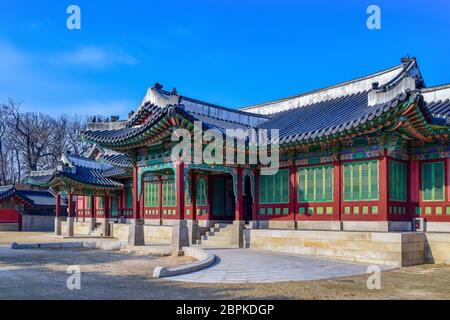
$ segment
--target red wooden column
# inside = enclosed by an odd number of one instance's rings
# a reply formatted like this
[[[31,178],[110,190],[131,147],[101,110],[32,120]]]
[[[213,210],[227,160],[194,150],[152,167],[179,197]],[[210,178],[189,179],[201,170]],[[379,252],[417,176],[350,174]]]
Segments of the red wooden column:
[[[158,176],[158,210],[159,214],[160,224],[162,224],[162,223],[163,215],[162,217],[163,208],[162,203],[163,205],[163,189],[162,180],[162,176]]]
[[[73,199],[73,195],[70,191],[68,194],[68,217],[73,218],[74,218],[74,214]]]
[[[61,197],[59,192],[56,193],[55,202],[55,217],[60,217],[61,213],[61,208],[60,204],[61,200]]]
[[[237,167],[237,188],[236,193],[237,191],[236,198],[235,219],[235,221],[242,221],[244,212],[243,211],[243,192],[242,188],[243,182],[242,184],[243,173],[243,169],[239,167],[238,169]]]
[[[61,235],[61,216],[60,218],[61,212],[61,208],[60,204],[61,200],[61,195],[60,197],[59,191],[56,191],[55,202],[55,225],[54,229],[55,235]]]
[[[297,175],[296,177],[297,171],[295,165],[290,166],[290,192],[289,197],[290,195],[289,204],[289,213],[292,218],[294,222],[294,224],[293,228],[296,228],[295,224],[296,214],[295,210],[297,198]]]
[[[109,236],[109,222],[111,206],[110,203],[111,197],[107,195],[103,197],[104,207],[104,217],[103,232],[103,236]]]
[[[132,165],[133,169],[133,174],[132,176],[133,180],[132,195],[133,215],[133,219],[136,220],[140,219],[140,209],[139,205],[138,184],[138,170],[137,166],[134,162]]]
[[[71,237],[72,236],[74,235],[74,224],[73,226],[74,218],[74,213],[73,196],[72,192],[68,192],[68,216],[66,225],[67,229],[67,236]]]
[[[420,162],[417,160],[412,160],[409,164],[409,173],[408,177],[409,181],[408,183],[409,189],[409,216],[414,219],[416,207],[420,207],[420,200],[419,196],[420,188]]]
[[[388,168],[388,164],[387,149],[384,150],[384,155],[382,159],[380,159],[379,166],[380,171],[379,174],[379,190],[380,210],[380,215],[379,219],[382,221],[388,221]]]
[[[258,213],[259,207],[258,209],[259,199],[259,169],[255,169],[254,176],[254,189],[252,209],[252,219],[253,221],[257,221],[258,219]]]
[[[190,219],[195,220],[197,219],[196,214],[196,186],[197,174],[193,173],[192,172],[191,179],[191,184],[190,188],[191,192],[191,212]]]
[[[342,166],[340,160],[336,160],[338,161],[334,161],[333,178],[334,176],[333,191],[333,207],[334,205],[333,212],[333,219],[337,221],[341,221],[342,219],[342,188],[343,184],[342,177]]]
[[[179,217],[179,220],[184,220],[185,218],[185,202],[184,181],[184,163],[180,161],[175,164],[176,186],[177,197],[176,200],[176,207],[177,213]]]
[[[95,196],[91,196],[91,218],[94,219],[97,217],[96,211],[97,209],[96,201],[96,197]]]

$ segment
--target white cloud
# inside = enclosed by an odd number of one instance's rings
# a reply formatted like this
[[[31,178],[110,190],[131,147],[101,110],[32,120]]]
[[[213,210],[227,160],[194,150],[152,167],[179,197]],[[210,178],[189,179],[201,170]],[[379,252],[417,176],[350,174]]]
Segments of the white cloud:
[[[125,53],[118,49],[110,49],[93,46],[86,46],[77,49],[71,52],[66,52],[58,55],[56,59],[57,62],[64,65],[71,65],[84,66],[94,68],[103,68],[115,65],[134,65],[138,62],[136,58]]]

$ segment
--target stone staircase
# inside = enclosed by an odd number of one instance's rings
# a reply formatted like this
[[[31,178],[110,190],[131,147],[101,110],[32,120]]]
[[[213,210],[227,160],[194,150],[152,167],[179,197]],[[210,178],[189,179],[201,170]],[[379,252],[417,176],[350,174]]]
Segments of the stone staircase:
[[[215,223],[214,226],[209,229],[205,234],[201,236],[201,239],[197,240],[196,244],[207,247],[226,248],[232,248],[237,247],[231,244],[232,229],[232,224],[228,223]]]
[[[95,223],[94,229],[90,231],[90,235],[93,236],[102,237],[103,235],[103,231],[102,224],[100,223]]]

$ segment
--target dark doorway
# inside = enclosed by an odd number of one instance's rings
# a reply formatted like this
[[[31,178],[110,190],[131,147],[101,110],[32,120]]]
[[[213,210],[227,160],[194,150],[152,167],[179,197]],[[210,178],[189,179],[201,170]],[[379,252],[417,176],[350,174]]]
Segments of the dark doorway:
[[[219,175],[215,176],[212,176],[212,213],[213,219],[222,220],[233,220],[235,213],[235,200],[233,188],[233,181],[231,176],[225,175]]]
[[[247,223],[252,220],[252,213],[253,199],[251,191],[251,181],[249,176],[246,176],[245,179],[243,193],[243,215],[244,219]]]

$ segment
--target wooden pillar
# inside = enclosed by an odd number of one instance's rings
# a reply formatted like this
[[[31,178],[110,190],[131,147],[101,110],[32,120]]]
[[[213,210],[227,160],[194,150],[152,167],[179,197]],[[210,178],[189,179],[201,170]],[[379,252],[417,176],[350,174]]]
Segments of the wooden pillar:
[[[69,192],[68,195],[68,217],[73,218],[74,218],[75,215],[74,214],[73,197],[73,196],[72,192]]]
[[[133,170],[133,179],[132,194],[133,202],[132,200],[133,210],[133,219],[136,220],[140,219],[140,209],[139,204],[138,185],[138,169],[136,164],[132,164]]]
[[[109,195],[105,195],[103,198],[104,206],[104,217],[103,232],[103,236],[108,236],[110,235],[109,228],[109,220],[110,216],[111,206],[110,202],[111,198]]]
[[[185,203],[184,182],[184,164],[183,162],[179,162],[175,164],[176,178],[176,190],[177,194],[176,203],[176,209],[179,216],[179,220],[184,220],[185,218]]]
[[[95,196],[91,196],[91,216],[92,218],[96,218],[97,217],[96,212],[97,207],[96,202],[96,198]]]
[[[289,209],[289,213],[291,216],[293,221],[295,222],[296,213],[295,210],[297,198],[297,174],[295,165],[290,166],[290,190]]]
[[[342,219],[342,188],[343,184],[342,179],[342,168],[340,160],[336,160],[338,161],[334,161],[333,178],[334,176],[333,189],[333,203],[334,201],[333,207],[334,205],[333,212],[333,219],[339,221],[343,220]]]
[[[61,213],[61,208],[60,204],[61,202],[61,197],[59,192],[56,193],[55,202],[55,217],[60,217]]]
[[[259,201],[259,169],[255,169],[254,176],[254,189],[253,187],[254,192],[253,196],[252,215],[252,220],[254,221],[258,220],[258,215],[259,207],[258,209]]]
[[[389,193],[388,186],[388,164],[387,149],[384,150],[384,155],[379,163],[379,189],[380,211],[380,221],[388,221],[388,191]]]
[[[163,218],[162,214],[163,210],[162,204],[163,200],[163,189],[162,180],[162,176],[158,176],[158,210],[159,214],[160,224],[162,224],[162,220]]]
[[[197,193],[196,186],[197,174],[193,173],[192,172],[191,179],[191,187],[190,185],[191,193],[191,217],[189,217],[193,220],[195,220],[197,219],[196,212],[196,191]]]
[[[237,191],[236,198],[235,219],[237,221],[242,221],[243,219],[243,192],[242,188],[243,184],[242,182],[243,174],[243,169],[239,167],[238,169],[237,167],[237,188],[236,193]]]
[[[54,231],[55,235],[61,235],[61,207],[60,205],[61,201],[61,197],[58,190],[57,192],[56,190],[55,203],[55,218]]]

